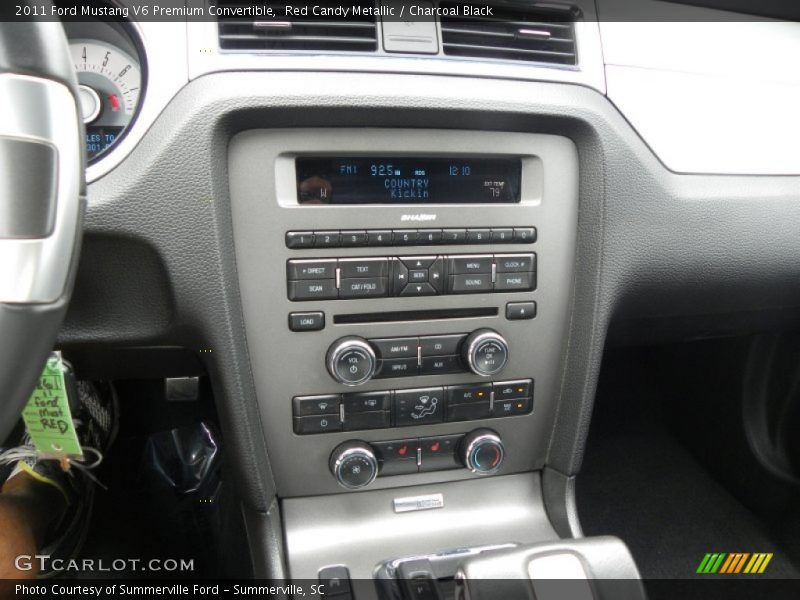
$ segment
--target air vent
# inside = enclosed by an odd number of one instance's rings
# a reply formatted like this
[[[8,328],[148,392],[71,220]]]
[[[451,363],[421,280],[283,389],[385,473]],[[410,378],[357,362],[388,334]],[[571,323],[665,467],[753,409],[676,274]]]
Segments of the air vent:
[[[457,17],[441,17],[443,47],[445,55],[566,65],[577,65],[577,56],[574,27],[577,13],[572,7],[555,5],[508,3],[491,4],[493,16]],[[454,6],[458,3],[443,2],[442,7]]]
[[[311,3],[289,0],[281,4],[271,3],[277,17],[245,18],[219,17],[218,26],[220,49],[247,52],[270,51],[372,52],[377,50],[377,27],[373,1],[355,2],[347,5],[360,7],[363,16],[351,15],[346,18],[300,15],[288,8],[309,8]],[[253,3],[230,0],[218,0],[217,7],[227,9],[251,7]],[[235,14],[230,9],[227,14]]]

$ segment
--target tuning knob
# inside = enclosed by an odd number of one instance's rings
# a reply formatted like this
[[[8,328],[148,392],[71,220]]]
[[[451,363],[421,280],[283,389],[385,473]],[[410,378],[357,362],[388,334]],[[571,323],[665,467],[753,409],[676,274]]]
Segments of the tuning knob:
[[[376,478],[378,471],[378,462],[372,449],[367,443],[358,441],[348,441],[337,446],[331,455],[329,463],[330,469],[339,484],[348,489],[357,489],[367,486]]]
[[[502,464],[505,457],[504,445],[498,434],[489,429],[477,429],[466,435],[461,442],[460,451],[461,460],[470,471],[477,474],[490,474],[496,472]]]
[[[500,373],[507,365],[509,350],[508,345],[504,337],[492,329],[479,329],[469,335],[462,346],[462,358],[472,372],[480,376],[489,377]]]
[[[326,363],[329,372],[334,379],[343,385],[356,386],[369,381],[375,373],[377,364],[377,359],[374,351],[367,341],[357,336],[342,337],[332,344],[327,354]]]

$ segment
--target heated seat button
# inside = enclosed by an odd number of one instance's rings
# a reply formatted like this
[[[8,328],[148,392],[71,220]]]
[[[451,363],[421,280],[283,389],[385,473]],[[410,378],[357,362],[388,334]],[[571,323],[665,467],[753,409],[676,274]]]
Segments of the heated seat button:
[[[340,259],[338,263],[340,270],[340,275],[342,279],[379,277],[383,278],[388,276],[388,259],[384,258],[378,258],[376,259],[368,258],[366,259]]]
[[[342,402],[346,415],[359,412],[368,412],[386,410],[390,410],[391,406],[391,392],[387,391],[378,391],[376,392],[369,392],[345,394],[342,397]]]
[[[417,457],[417,449],[418,445],[416,439],[380,442],[373,442],[370,444],[376,452],[380,467],[379,476],[386,476],[408,474],[418,472]]]
[[[459,435],[450,435],[427,438],[423,438],[419,440],[419,445],[421,452],[420,472],[442,470],[458,468],[462,466],[458,460],[456,453],[457,448],[460,441],[463,436]]]
[[[367,278],[341,279],[338,298],[345,299],[383,297],[388,295],[388,279],[380,277],[371,277]]]
[[[444,411],[444,391],[442,387],[396,391],[394,398],[395,426],[406,426],[442,422]]]
[[[374,339],[368,340],[375,348],[379,356],[386,359],[399,358],[416,358],[418,353],[419,338],[412,337],[406,338],[396,338]]]
[[[448,405],[445,420],[449,422],[474,420],[490,418],[492,416],[490,403],[488,401],[472,404]]]
[[[456,355],[447,355],[445,356],[433,356],[423,357],[419,371],[421,375],[432,375],[452,373],[462,372],[465,370],[462,366],[460,360],[460,356]]]
[[[314,237],[313,232],[307,231],[302,232],[287,232],[285,238],[286,246],[291,249],[304,249],[313,247]]]
[[[526,272],[528,273],[497,273],[497,278],[494,287],[495,291],[529,291],[535,289],[536,285],[536,273]]]
[[[483,383],[481,384],[455,385],[447,387],[447,397],[449,406],[453,405],[462,404],[486,402],[490,401],[490,396],[493,386],[489,383]]]
[[[455,294],[465,294],[472,293],[491,292],[493,288],[491,274],[489,273],[478,273],[469,275],[454,275],[450,276],[450,291]]]
[[[410,376],[415,376],[418,372],[418,362],[416,357],[412,358],[386,359],[380,361],[377,372],[374,377],[377,378],[388,378]]]
[[[442,336],[429,336],[419,338],[419,344],[421,348],[421,355],[426,356],[455,355],[459,353],[461,343],[466,336],[464,335],[446,335]]]
[[[492,416],[496,418],[500,417],[524,415],[530,413],[532,409],[532,398],[519,398],[521,399],[496,401],[495,399],[492,412]]]
[[[335,284],[335,280],[304,280],[300,281],[289,281],[289,299],[293,301],[307,301],[312,300],[335,299],[339,296]]]
[[[525,272],[535,271],[535,254],[530,253],[528,254],[517,254],[495,255],[496,269],[498,273]]]
[[[532,395],[531,391],[532,387],[532,379],[524,380],[500,382],[494,382],[493,387],[495,401],[500,400],[508,400],[528,397]]]
[[[340,411],[340,396],[336,395],[320,395],[316,396],[306,396],[293,398],[293,413],[295,417],[318,415],[328,415],[332,414],[338,416]]]
[[[301,313],[289,313],[289,326],[290,330],[295,332],[316,331],[324,329],[325,325],[325,316],[323,312],[305,312]]]
[[[322,415],[320,416],[314,416],[298,417],[294,418],[294,432],[297,434],[312,434],[334,432],[342,431],[342,423],[338,415]]]
[[[335,273],[337,262],[334,258],[333,260],[289,260],[287,264],[287,276],[290,280],[335,279]]]
[[[492,269],[493,259],[493,255],[474,255],[472,256],[454,256],[450,257],[450,274],[456,274],[491,273]]]

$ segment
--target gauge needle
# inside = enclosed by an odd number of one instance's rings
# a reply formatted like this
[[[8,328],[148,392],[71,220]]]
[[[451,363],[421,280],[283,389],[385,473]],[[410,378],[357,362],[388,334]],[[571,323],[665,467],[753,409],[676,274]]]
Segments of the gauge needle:
[[[108,97],[108,98],[111,104],[112,111],[116,112],[119,110],[120,106],[120,102],[117,95],[113,94]]]

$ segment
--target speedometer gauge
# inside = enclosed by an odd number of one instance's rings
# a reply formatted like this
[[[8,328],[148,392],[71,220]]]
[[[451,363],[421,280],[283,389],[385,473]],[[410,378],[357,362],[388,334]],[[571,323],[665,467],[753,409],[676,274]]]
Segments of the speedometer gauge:
[[[87,157],[91,160],[108,150],[120,137],[133,120],[138,106],[142,82],[142,73],[139,61],[114,45],[95,40],[71,40],[70,47],[79,85],[79,97],[82,116],[85,125]]]

